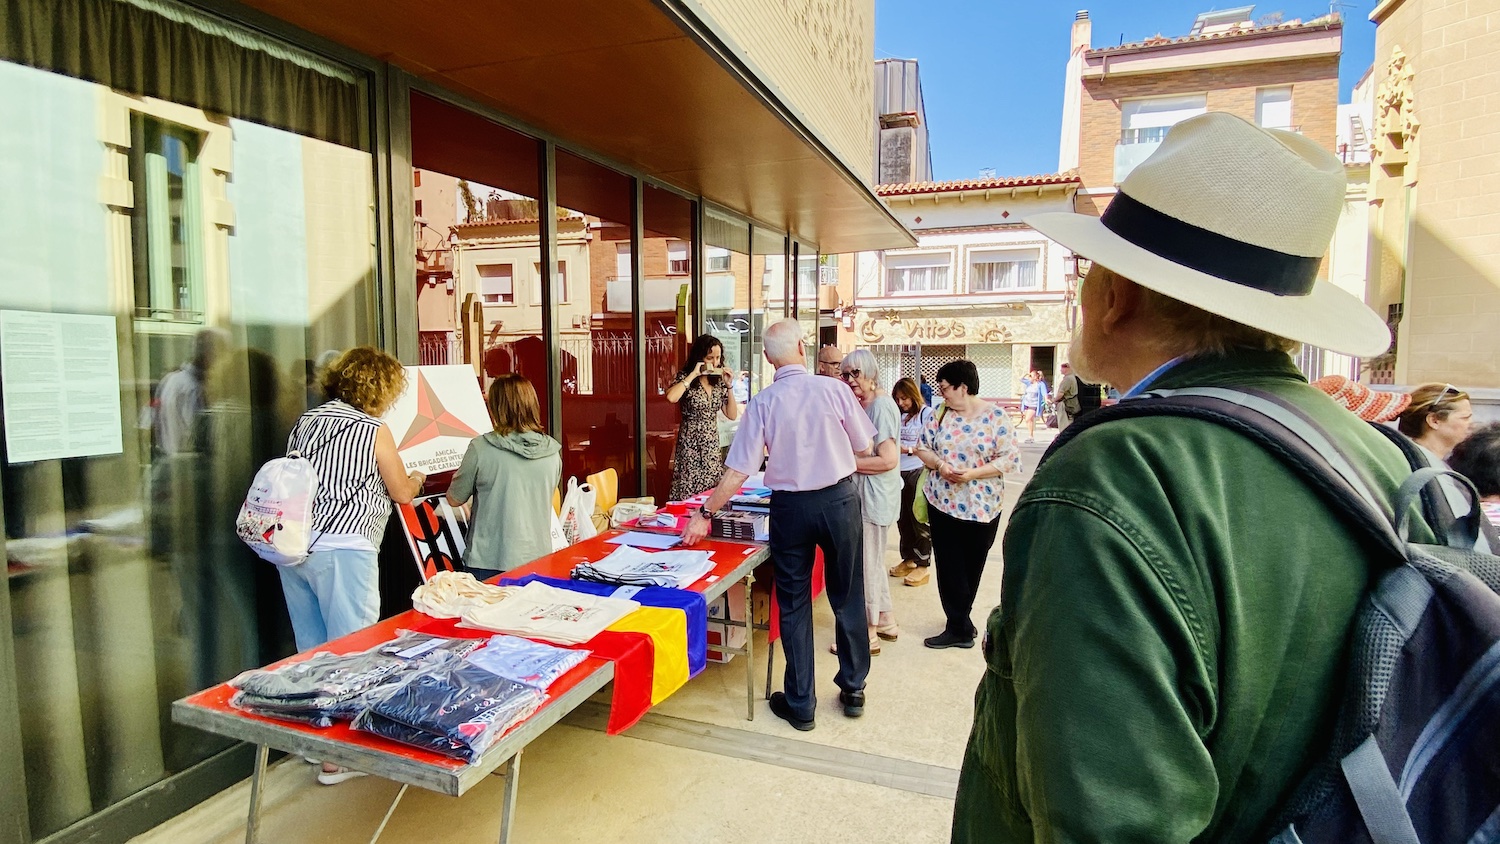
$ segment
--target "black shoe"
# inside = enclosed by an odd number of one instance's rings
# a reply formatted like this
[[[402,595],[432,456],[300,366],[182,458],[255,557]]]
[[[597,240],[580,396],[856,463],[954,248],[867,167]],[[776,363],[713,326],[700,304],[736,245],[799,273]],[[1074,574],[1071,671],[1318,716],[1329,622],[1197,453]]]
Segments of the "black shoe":
[[[975,643],[974,636],[962,637],[944,630],[942,634],[924,639],[924,643],[928,648],[941,649],[955,647],[968,649],[973,648]]]
[[[846,717],[857,718],[863,715],[865,700],[865,693],[862,689],[858,691],[840,691],[839,699],[843,706]]]
[[[770,696],[769,705],[772,713],[787,722],[796,729],[800,731],[811,731],[816,726],[813,718],[803,719],[798,717],[793,713],[784,693],[776,692]]]

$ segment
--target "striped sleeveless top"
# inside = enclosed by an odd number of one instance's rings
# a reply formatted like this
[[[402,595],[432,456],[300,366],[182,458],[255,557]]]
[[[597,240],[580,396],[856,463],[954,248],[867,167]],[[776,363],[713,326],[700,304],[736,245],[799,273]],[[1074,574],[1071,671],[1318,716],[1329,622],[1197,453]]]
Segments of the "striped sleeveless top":
[[[316,540],[320,535],[363,535],[378,550],[393,505],[378,470],[375,455],[375,440],[383,422],[339,400],[333,400],[308,411],[299,418],[288,439],[288,454],[295,450],[312,463],[318,474],[318,486],[313,509],[312,537]]]

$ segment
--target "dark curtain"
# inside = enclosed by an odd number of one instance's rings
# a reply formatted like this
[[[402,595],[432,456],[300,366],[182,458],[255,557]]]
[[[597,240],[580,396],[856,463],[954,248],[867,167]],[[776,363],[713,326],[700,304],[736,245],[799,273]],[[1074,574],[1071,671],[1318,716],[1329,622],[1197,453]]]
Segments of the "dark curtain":
[[[363,100],[358,82],[349,72],[308,53],[263,38],[256,33],[181,5],[154,0],[155,11],[125,0],[0,0],[0,59],[92,81],[123,92],[154,97],[268,125],[345,146],[362,148],[360,110]]]

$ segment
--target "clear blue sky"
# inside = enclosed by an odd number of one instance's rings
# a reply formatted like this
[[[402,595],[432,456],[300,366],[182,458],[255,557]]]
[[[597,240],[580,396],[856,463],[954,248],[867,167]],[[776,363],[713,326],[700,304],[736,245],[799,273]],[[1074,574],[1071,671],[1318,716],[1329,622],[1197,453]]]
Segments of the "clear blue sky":
[[[1158,33],[1168,37],[1185,36],[1198,12],[1241,5],[1228,0],[1080,0],[1071,4],[1057,0],[876,0],[876,58],[912,58],[919,59],[935,178],[941,180],[978,176],[980,168],[993,167],[999,176],[1054,172],[1057,164],[1064,77],[1072,22],[1077,9],[1089,9],[1095,48],[1144,39]],[[1373,58],[1375,26],[1367,19],[1375,0],[1341,3],[1345,24],[1340,74],[1342,103]],[[1280,10],[1286,19],[1319,17],[1329,11],[1327,0],[1287,0],[1256,5],[1255,18]]]

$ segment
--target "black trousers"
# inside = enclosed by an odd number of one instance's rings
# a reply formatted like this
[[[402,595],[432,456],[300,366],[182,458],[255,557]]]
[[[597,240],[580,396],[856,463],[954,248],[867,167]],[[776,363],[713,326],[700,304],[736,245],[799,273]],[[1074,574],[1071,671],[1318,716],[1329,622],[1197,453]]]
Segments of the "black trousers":
[[[929,516],[939,597],[947,620],[945,630],[952,635],[972,639],[977,633],[971,615],[988,555],[996,539],[1000,516],[989,522],[968,521],[954,518],[929,505]]]
[[[902,560],[910,560],[920,567],[930,566],[932,555],[932,542],[929,526],[916,520],[912,512],[912,508],[916,495],[922,494],[918,488],[918,479],[923,469],[919,468],[901,473],[903,484],[900,510],[897,523],[900,540],[900,554]]]
[[[809,492],[775,492],[771,499],[769,549],[773,565],[780,616],[780,634],[786,664],[783,689],[793,712],[803,718],[812,718],[816,708],[814,665],[815,648],[812,615],[812,576],[817,548],[823,550],[826,594],[834,614],[839,667],[834,681],[842,691],[863,690],[870,665],[869,640],[866,625],[861,501],[851,476],[829,487]]]

